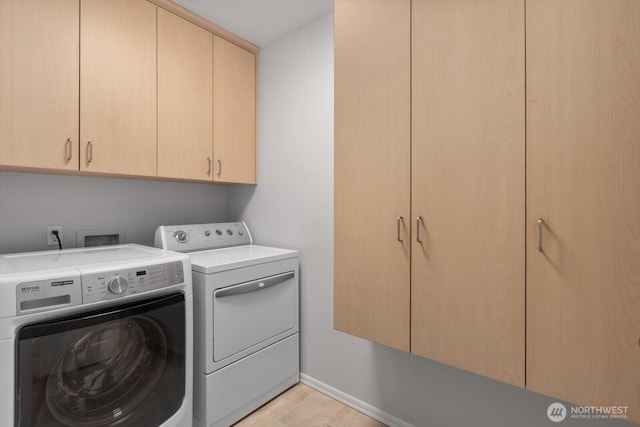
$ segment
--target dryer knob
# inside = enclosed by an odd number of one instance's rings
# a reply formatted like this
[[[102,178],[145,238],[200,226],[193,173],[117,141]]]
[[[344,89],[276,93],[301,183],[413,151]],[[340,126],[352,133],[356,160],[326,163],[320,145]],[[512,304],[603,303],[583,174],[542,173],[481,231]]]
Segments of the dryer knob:
[[[174,237],[178,242],[182,243],[186,243],[188,240],[188,236],[186,232],[179,230],[181,231],[177,231],[174,233]]]
[[[125,278],[121,277],[116,277],[110,281],[108,285],[109,291],[115,294],[121,294],[127,290],[128,288],[128,282]]]

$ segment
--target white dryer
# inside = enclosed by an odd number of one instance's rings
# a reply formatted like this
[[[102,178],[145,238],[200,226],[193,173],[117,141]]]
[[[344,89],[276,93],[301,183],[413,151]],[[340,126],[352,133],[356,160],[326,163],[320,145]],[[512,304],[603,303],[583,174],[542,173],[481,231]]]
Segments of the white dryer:
[[[156,231],[155,246],[190,254],[193,273],[194,297],[194,342],[195,346],[194,383],[194,425],[208,427],[229,426],[299,381],[299,304],[298,251],[253,245],[249,230],[243,222],[227,223],[163,226]]]
[[[82,426],[190,427],[192,423],[192,348],[193,332],[191,267],[189,258],[183,254],[131,244],[126,245],[2,255],[0,259],[0,426],[33,427]]]

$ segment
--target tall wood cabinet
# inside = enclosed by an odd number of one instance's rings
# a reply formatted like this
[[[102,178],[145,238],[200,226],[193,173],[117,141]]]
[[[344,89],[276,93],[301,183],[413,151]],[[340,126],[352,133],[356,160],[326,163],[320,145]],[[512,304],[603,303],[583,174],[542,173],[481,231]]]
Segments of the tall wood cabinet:
[[[524,386],[524,212],[525,113],[524,107],[524,1],[419,0],[412,4],[412,109],[411,196],[412,209],[411,290],[411,352],[516,385]]]
[[[410,13],[406,1],[337,0],[335,31],[335,329],[439,361],[581,405],[629,406],[629,420],[640,421],[640,29],[640,2],[633,0],[519,0],[501,1],[413,0]],[[411,14],[411,55],[407,56],[407,20]],[[402,197],[411,188],[410,201]],[[411,77],[405,70],[410,59]],[[410,259],[410,279],[406,269]]]
[[[78,170],[79,86],[79,0],[46,0],[10,1],[2,0],[0,4],[0,164],[16,166],[31,166],[49,169]]]
[[[335,251],[334,328],[404,351],[410,350],[410,161],[410,0],[350,1],[335,2],[335,202],[335,226],[334,233]]]
[[[527,0],[527,383],[528,387],[538,392],[585,405],[629,406],[630,418],[640,423],[640,4],[634,0],[597,1],[554,1]]]
[[[336,2],[335,103],[335,328],[403,351],[408,351],[515,384],[524,385],[524,88],[524,2],[421,1],[417,2],[351,0]]]

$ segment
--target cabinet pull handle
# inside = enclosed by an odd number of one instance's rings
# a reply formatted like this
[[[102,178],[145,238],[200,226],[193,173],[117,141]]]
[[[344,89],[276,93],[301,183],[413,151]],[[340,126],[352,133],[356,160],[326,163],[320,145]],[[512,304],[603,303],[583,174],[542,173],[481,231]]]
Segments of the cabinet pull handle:
[[[219,177],[221,176],[222,168],[222,163],[221,159],[219,159],[217,160],[218,164],[218,171],[217,176]]]
[[[87,162],[88,164],[92,162],[93,160],[93,144],[91,140],[89,140],[87,144]]]
[[[421,215],[416,218],[416,240],[418,243],[422,243],[420,231],[420,226],[422,219]]]
[[[209,175],[210,177],[212,170],[212,160],[209,156],[207,159],[208,164],[208,168],[207,175]]]
[[[402,238],[401,237],[401,222],[403,221],[403,217],[402,216],[398,216],[397,219],[397,241],[399,242],[403,242]]]
[[[71,138],[67,138],[66,143],[66,154],[67,152],[66,160],[67,164],[72,158],[72,142]]]
[[[544,221],[543,219],[538,219],[537,221],[538,241],[538,250],[539,252],[543,252],[543,235],[542,237]]]

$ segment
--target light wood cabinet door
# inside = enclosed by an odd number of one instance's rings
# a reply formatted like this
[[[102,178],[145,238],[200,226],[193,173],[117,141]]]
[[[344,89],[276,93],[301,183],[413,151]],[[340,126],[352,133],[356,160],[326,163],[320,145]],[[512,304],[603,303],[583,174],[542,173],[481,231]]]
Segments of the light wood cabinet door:
[[[334,326],[338,330],[405,351],[409,351],[410,307],[410,88],[410,0],[341,0],[335,2],[335,86],[334,243]]]
[[[213,176],[212,165],[213,155],[213,34],[169,12],[159,8],[158,13],[158,176],[165,177],[205,180],[211,181]]]
[[[566,0],[549,1],[527,0],[527,358],[527,386],[534,391],[583,405],[610,406],[629,406],[630,418],[640,423],[640,27],[640,2],[633,0],[570,1]],[[538,250],[537,219],[542,219],[542,251]]]
[[[79,0],[0,0],[0,165],[9,166],[72,170],[78,170],[78,118],[79,112],[78,93],[79,71]]]
[[[519,386],[524,386],[525,263],[524,244],[525,185],[524,40],[524,1],[417,0],[412,4],[412,224],[416,229],[412,237],[411,340],[412,353]]]
[[[81,26],[80,135],[81,139],[80,152],[81,156],[80,169],[84,171],[150,176],[156,176],[157,137],[156,139],[156,6],[144,0],[81,0]]]
[[[214,34],[214,46],[213,50],[214,60],[213,70],[214,104],[213,118],[214,124],[214,181],[219,182],[248,183],[256,183],[256,55]]]

